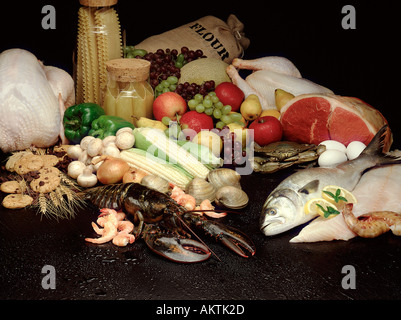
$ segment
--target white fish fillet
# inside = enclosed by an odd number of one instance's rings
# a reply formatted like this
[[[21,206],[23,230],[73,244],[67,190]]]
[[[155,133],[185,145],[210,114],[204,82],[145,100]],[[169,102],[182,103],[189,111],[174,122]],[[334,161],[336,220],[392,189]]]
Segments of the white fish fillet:
[[[391,165],[373,169],[364,174],[360,181],[352,192],[357,199],[358,203],[354,205],[353,212],[355,217],[373,211],[392,211],[401,213],[401,187],[400,183],[401,179],[401,165]],[[320,217],[314,220],[308,225],[302,229],[298,235],[289,241],[293,243],[326,241],[339,240],[348,240],[353,238],[357,235],[349,229],[344,220],[342,214],[333,218],[327,219]]]

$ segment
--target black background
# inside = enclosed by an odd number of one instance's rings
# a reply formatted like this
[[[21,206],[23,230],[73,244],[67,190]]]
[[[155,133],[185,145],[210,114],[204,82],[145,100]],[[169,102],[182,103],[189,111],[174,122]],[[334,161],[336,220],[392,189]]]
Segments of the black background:
[[[43,220],[33,212],[14,212],[2,210],[0,222],[2,238],[0,243],[1,255],[0,285],[1,299],[36,300],[112,299],[179,300],[219,299],[264,300],[364,300],[400,299],[400,247],[398,238],[388,234],[371,241],[357,238],[347,242],[289,245],[288,242],[300,229],[271,238],[264,237],[258,230],[258,220],[261,204],[269,193],[290,171],[271,176],[244,177],[244,188],[250,193],[250,205],[242,215],[228,218],[226,222],[240,228],[251,236],[257,247],[255,258],[245,261],[216,244],[211,244],[224,262],[218,264],[214,258],[204,264],[178,266],[151,254],[142,241],[124,249],[88,246],[82,239],[91,232],[90,224],[94,216],[82,214],[76,219],[62,222]],[[336,94],[358,97],[380,110],[387,119],[394,134],[394,147],[400,148],[399,91],[400,60],[398,6],[395,1],[223,1],[138,1],[120,0],[117,7],[122,26],[127,31],[127,44],[136,44],[149,36],[163,32],[195,20],[206,15],[213,15],[225,20],[232,12],[245,24],[245,32],[251,43],[244,56],[249,59],[269,55],[282,55],[293,61],[304,77],[332,89]],[[72,58],[76,35],[78,1],[8,1],[2,4],[0,51],[10,48],[23,48],[32,52],[46,64],[58,66],[72,73]],[[40,290],[41,268],[45,264],[56,265],[58,274],[58,289],[52,292]],[[343,275],[340,271],[345,264],[356,266],[358,274],[358,290],[343,290],[340,286]],[[56,9],[56,30],[45,30],[41,27],[42,7],[51,3]],[[356,13],[356,30],[344,30],[341,26],[342,15],[341,10],[347,4],[355,5]],[[143,312],[152,316],[162,303],[157,301],[153,304],[135,305],[122,305],[132,313]],[[264,303],[247,306],[247,313],[257,310],[267,317],[273,305]],[[108,311],[115,315],[120,311],[103,304],[91,306],[91,312]],[[343,305],[329,304],[330,313],[344,314]],[[60,313],[74,312],[76,304],[61,305]],[[292,309],[279,304],[281,315],[289,313]],[[361,305],[365,311],[369,309],[369,303]],[[324,317],[328,313],[314,310]],[[294,309],[299,310],[300,305],[294,304]]]
[[[128,44],[136,44],[148,37],[171,29],[195,20],[206,15],[213,15],[225,21],[232,12],[244,23],[246,36],[252,41],[245,53],[245,59],[269,55],[282,55],[293,61],[304,77],[327,87],[340,95],[358,97],[381,111],[388,121],[395,134],[395,146],[399,146],[398,135],[400,124],[396,116],[400,107],[397,101],[401,50],[397,44],[400,27],[397,19],[400,5],[395,1],[259,1],[250,0],[238,2],[232,1],[138,1],[120,0],[117,6],[119,12],[122,28],[126,30]],[[79,1],[51,1],[9,1],[2,4],[3,17],[11,17],[0,21],[2,33],[0,44],[0,51],[14,47],[26,48],[47,64],[58,66],[72,73],[72,56],[76,37],[77,11],[79,7]],[[44,15],[40,12],[45,4],[52,4],[56,10],[56,30],[44,30],[40,24]],[[342,29],[341,22],[344,16],[341,10],[345,5],[354,5],[356,12],[356,29]]]

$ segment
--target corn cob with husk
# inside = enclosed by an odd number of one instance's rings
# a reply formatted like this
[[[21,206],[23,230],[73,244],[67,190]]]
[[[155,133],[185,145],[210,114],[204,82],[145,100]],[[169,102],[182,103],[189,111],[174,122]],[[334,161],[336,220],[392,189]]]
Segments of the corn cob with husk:
[[[120,158],[126,161],[131,166],[138,169],[142,170],[148,174],[150,174],[161,177],[174,185],[184,189],[187,185],[193,178],[193,176],[181,167],[175,164],[172,164],[149,153],[141,149],[136,148],[132,148],[127,150],[123,150],[120,154]]]
[[[121,30],[117,12],[111,7],[98,8],[94,7],[81,7],[78,12],[78,25],[76,69],[76,99],[77,103],[83,103],[90,102],[102,105],[102,96],[107,84],[107,73],[105,63],[109,60],[120,58],[123,56]]]
[[[155,155],[160,158],[164,159],[171,163],[177,164],[194,177],[205,179],[210,171],[208,167],[204,165],[201,161],[187,150],[179,145],[174,141],[168,138],[162,130],[152,128],[145,127],[141,128],[136,128],[133,133],[135,137],[135,146]]]

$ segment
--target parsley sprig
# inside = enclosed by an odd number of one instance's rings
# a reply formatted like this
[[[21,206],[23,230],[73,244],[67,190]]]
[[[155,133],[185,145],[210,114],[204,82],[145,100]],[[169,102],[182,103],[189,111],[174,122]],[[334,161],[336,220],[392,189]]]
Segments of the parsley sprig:
[[[333,192],[327,191],[322,191],[327,194],[331,197],[332,197],[335,202],[336,203],[337,203],[341,200],[347,202],[347,199],[344,197],[340,196],[341,190],[339,189],[337,189],[335,194],[331,193]]]
[[[327,218],[331,215],[336,215],[341,213],[333,207],[329,206],[325,209],[320,204],[316,204],[323,212],[324,213],[324,217]]]

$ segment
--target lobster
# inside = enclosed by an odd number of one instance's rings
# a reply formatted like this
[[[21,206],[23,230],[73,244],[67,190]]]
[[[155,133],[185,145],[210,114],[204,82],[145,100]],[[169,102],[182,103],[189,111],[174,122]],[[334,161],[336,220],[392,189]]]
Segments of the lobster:
[[[209,220],[193,211],[189,211],[179,204],[167,194],[147,187],[137,183],[113,184],[87,189],[84,193],[84,199],[101,208],[120,210],[131,216],[135,225],[135,233],[136,237],[142,236],[148,247],[156,253],[172,261],[184,263],[200,262],[206,260],[211,256],[212,252],[195,233],[191,230],[190,225],[202,230],[208,235],[213,237],[242,257],[247,258],[255,254],[255,246],[247,236],[238,230],[224,225],[218,222]],[[192,232],[201,242],[191,239]]]

